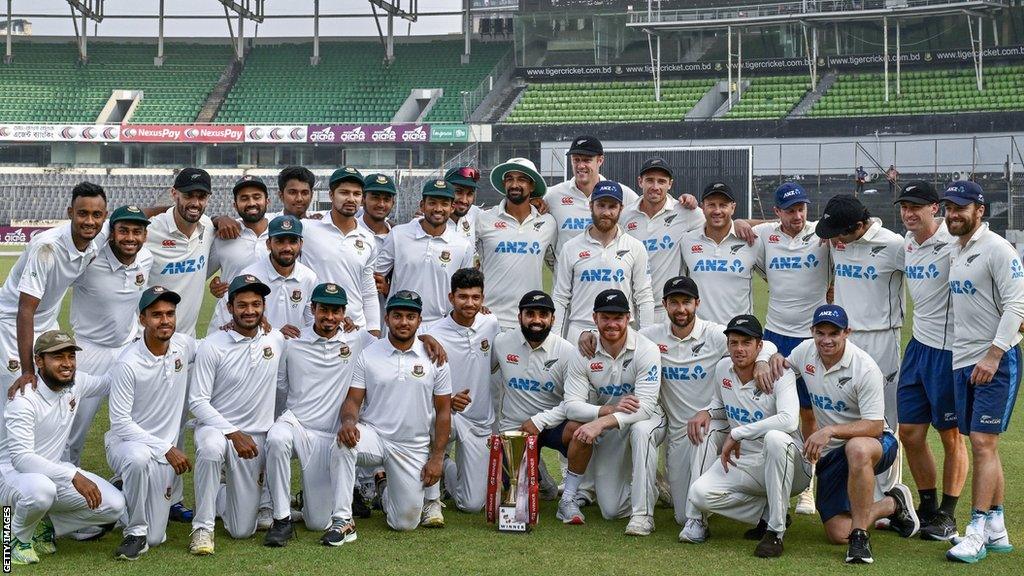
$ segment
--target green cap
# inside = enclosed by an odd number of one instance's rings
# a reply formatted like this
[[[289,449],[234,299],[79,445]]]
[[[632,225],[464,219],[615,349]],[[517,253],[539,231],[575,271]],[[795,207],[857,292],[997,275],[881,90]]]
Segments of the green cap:
[[[386,304],[386,310],[389,311],[392,309],[409,309],[417,311],[422,311],[422,299],[416,292],[408,290],[400,290],[390,297]]]
[[[126,205],[118,208],[113,211],[109,218],[109,224],[112,225],[119,221],[136,222],[145,225],[149,225],[150,221],[139,207],[134,205]]]
[[[350,181],[355,182],[362,186],[364,185],[364,180],[362,175],[356,168],[349,166],[345,166],[334,171],[329,178],[329,189],[333,189],[336,183],[343,181]]]
[[[424,185],[422,191],[422,197],[433,197],[446,198],[454,200],[455,196],[454,190],[451,184],[445,180],[438,179],[440,180],[428,180]]]
[[[310,301],[312,302],[330,305],[347,306],[347,295],[344,289],[338,285],[333,283],[323,283],[314,288]]]
[[[162,300],[170,302],[176,305],[180,302],[181,298],[178,294],[163,287],[164,286],[153,286],[144,291],[140,299],[138,307],[140,313],[157,301]]]
[[[475,189],[479,188],[479,182],[480,172],[475,168],[468,166],[462,166],[449,169],[446,173],[443,179],[454,185],[459,185]]]
[[[375,173],[367,176],[364,180],[364,192],[381,192],[393,195],[397,195],[397,189],[393,179],[385,174]]]
[[[271,290],[267,285],[263,283],[256,277],[250,274],[238,276],[232,280],[227,291],[229,296],[241,291],[253,291],[265,297],[270,294]]]
[[[38,355],[46,353],[53,353],[68,349],[81,350],[77,345],[74,338],[67,331],[57,329],[45,332],[36,339],[34,346],[34,354]]]
[[[283,215],[274,218],[269,224],[268,229],[268,236],[271,238],[281,236],[294,236],[302,238],[303,228],[301,221],[293,215]]]

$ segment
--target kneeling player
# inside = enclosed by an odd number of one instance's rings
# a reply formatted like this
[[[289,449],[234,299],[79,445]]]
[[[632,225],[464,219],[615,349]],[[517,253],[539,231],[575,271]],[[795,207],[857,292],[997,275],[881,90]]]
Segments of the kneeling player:
[[[341,410],[341,427],[337,433],[339,466],[332,525],[323,542],[330,545],[339,545],[356,540],[355,524],[352,520],[351,504],[357,466],[383,466],[384,472],[377,475],[377,491],[390,528],[397,530],[413,530],[420,524],[425,488],[439,482],[442,472],[444,453],[450,436],[451,416],[451,381],[448,365],[437,367],[432,363],[423,344],[415,337],[421,321],[422,301],[418,293],[399,289],[389,300],[386,307],[387,337],[368,346],[357,359],[348,393]]]
[[[582,476],[592,462],[597,500],[603,516],[608,519],[630,516],[626,534],[645,534],[654,530],[653,511],[657,498],[656,484],[657,447],[665,436],[665,419],[658,402],[661,368],[659,351],[655,344],[630,327],[629,301],[621,291],[609,288],[595,297],[593,317],[599,332],[597,352],[592,360],[578,354],[570,364],[565,384],[564,405],[568,419],[582,423],[573,435],[568,454],[569,464],[557,517],[565,523],[582,524],[584,519],[575,498]]]
[[[804,457],[816,465],[818,511],[830,542],[840,544],[848,542],[847,563],[873,563],[867,529],[875,520],[888,517],[892,529],[904,537],[913,537],[920,527],[909,489],[898,483],[877,502],[874,497],[875,475],[885,472],[895,463],[898,455],[896,439],[885,423],[884,379],[877,365],[869,355],[847,339],[850,333],[848,316],[842,307],[824,304],[815,310],[811,329],[813,339],[797,346],[786,360],[796,375],[803,377],[812,401],[817,430],[806,439],[804,445]]]
[[[690,487],[689,499],[703,513],[716,513],[758,526],[744,536],[750,538],[761,537],[754,555],[765,558],[782,556],[783,538],[786,527],[786,514],[790,497],[801,493],[810,483],[811,465],[803,458],[801,445],[797,432],[799,403],[795,375],[787,371],[775,382],[770,393],[762,393],[754,380],[754,364],[762,348],[763,330],[755,316],[743,315],[734,318],[727,327],[729,357],[721,360],[714,370],[714,397],[702,416],[728,419],[730,430],[722,448],[720,463],[714,465]]]

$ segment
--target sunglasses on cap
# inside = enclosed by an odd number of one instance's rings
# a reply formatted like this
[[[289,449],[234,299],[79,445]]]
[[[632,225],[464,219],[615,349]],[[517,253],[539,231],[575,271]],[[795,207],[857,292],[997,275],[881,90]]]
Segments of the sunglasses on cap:
[[[475,182],[479,181],[480,176],[480,172],[477,168],[467,166],[459,168],[456,172],[459,176],[469,179]]]

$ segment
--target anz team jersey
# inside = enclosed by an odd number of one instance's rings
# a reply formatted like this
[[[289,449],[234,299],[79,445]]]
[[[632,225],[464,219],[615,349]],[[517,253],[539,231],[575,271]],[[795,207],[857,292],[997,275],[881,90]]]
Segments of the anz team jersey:
[[[153,254],[153,260],[148,286],[162,286],[179,294],[181,301],[177,307],[177,331],[195,337],[195,330],[201,304],[203,300],[210,252],[215,237],[213,223],[207,215],[202,216],[195,230],[189,238],[180,232],[174,219],[175,207],[171,207],[166,211],[152,218],[149,225],[146,245]]]
[[[831,254],[833,259],[835,303],[845,309],[850,320],[850,327],[855,331],[876,331],[902,327],[904,311],[903,286],[905,261],[903,237],[883,227],[880,219],[871,217],[871,225],[861,238],[848,244],[833,241]]]
[[[826,303],[826,294],[831,278],[831,265],[828,243],[822,244],[819,237],[814,233],[816,222],[808,221],[799,233],[792,237],[783,232],[778,222],[763,223],[753,228],[758,237],[754,247],[757,253],[757,267],[762,270],[770,287],[765,329],[784,336],[804,338],[808,337],[814,311],[817,307]]]

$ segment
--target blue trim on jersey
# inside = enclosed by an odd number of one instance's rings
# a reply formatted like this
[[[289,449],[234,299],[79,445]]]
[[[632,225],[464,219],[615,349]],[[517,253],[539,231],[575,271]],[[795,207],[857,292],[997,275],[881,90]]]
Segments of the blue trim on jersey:
[[[1010,357],[1007,363],[1007,367],[1009,374],[1009,384],[1010,382],[1008,397],[1015,400],[1018,392],[1020,377],[1019,369],[1020,357],[1020,349],[1015,346],[1011,352]],[[1014,403],[1012,400],[1008,402],[1003,415],[1003,431],[1007,428],[1014,407]]]

